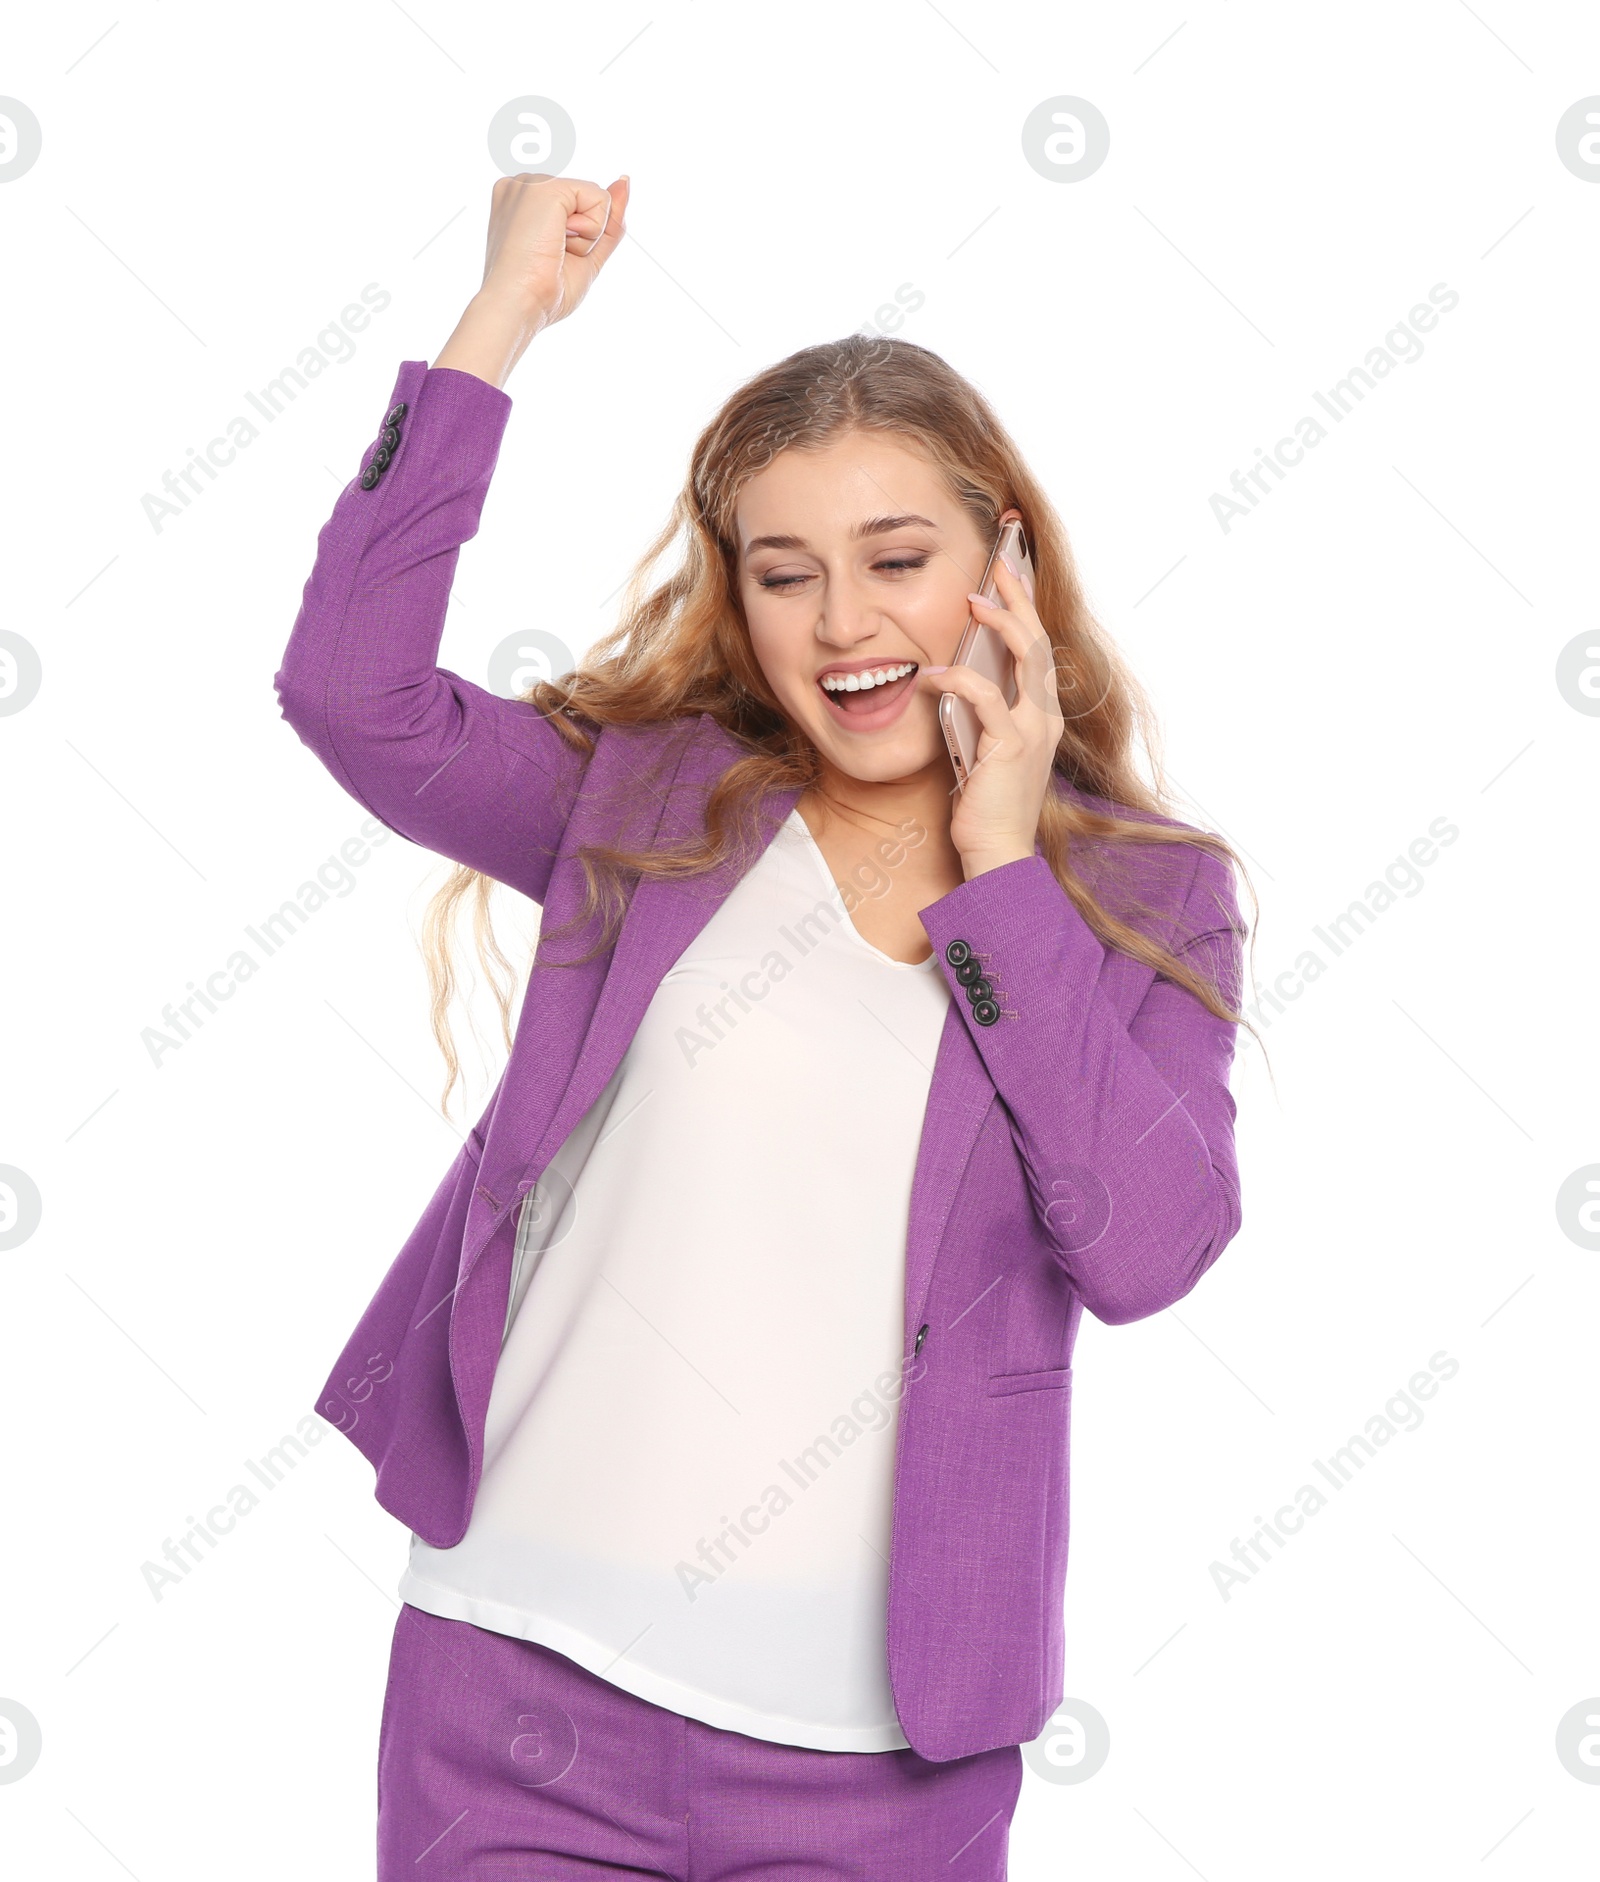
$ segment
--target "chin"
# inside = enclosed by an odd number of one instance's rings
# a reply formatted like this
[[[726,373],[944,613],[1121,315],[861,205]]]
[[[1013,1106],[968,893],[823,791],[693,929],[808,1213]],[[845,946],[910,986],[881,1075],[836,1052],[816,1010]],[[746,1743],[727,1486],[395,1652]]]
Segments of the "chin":
[[[923,772],[942,757],[948,762],[941,734],[930,740],[926,737],[889,735],[878,739],[852,740],[836,736],[820,738],[812,733],[813,741],[830,762],[848,776],[864,782],[891,782]]]
[[[814,747],[841,773],[863,782],[886,783],[913,776],[941,760],[949,764],[934,699],[913,697],[896,721],[878,731],[853,734],[835,721],[831,713],[819,721],[813,710],[795,711],[791,702],[791,712]]]

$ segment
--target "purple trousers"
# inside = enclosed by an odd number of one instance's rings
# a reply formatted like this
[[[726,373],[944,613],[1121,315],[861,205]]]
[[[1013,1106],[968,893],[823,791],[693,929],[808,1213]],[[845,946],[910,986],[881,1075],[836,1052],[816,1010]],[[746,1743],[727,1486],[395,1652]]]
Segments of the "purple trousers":
[[[788,1882],[1004,1882],[1009,1825],[1021,1784],[1021,1751],[1014,1745],[939,1764],[908,1749],[853,1754],[790,1746],[718,1729],[625,1693],[549,1648],[403,1605],[395,1631],[380,1734],[378,1781],[378,1882],[502,1882],[618,1876],[721,1882],[780,1876]]]

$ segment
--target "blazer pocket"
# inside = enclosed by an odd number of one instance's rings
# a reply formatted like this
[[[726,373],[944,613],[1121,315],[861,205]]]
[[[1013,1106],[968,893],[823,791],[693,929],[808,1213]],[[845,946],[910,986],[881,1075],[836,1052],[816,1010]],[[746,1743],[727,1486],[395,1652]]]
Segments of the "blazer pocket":
[[[1007,1395],[1044,1389],[1069,1387],[1074,1369],[1070,1366],[1029,1372],[991,1375],[987,1382],[987,1394],[991,1396]]]

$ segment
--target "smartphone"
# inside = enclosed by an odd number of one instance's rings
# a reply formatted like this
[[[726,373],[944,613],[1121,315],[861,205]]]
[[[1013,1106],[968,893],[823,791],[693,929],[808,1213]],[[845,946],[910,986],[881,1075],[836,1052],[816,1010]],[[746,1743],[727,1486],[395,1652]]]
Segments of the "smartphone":
[[[999,685],[1009,707],[1016,699],[1015,663],[1001,635],[969,614],[969,621],[951,663],[967,665]],[[941,695],[939,717],[959,788],[963,788],[976,763],[982,723],[972,705],[952,693]],[[1000,595],[993,576],[997,558],[1004,552],[1018,570],[1030,601],[1035,589],[1033,565],[1022,523],[1014,520],[1002,526],[976,592],[997,603]]]

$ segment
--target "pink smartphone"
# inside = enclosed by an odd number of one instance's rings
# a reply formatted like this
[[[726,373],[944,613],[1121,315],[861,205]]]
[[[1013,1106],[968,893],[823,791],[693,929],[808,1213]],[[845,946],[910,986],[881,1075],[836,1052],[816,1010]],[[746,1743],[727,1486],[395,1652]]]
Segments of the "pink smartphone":
[[[966,664],[999,685],[1009,707],[1016,699],[1015,663],[1000,634],[970,617],[951,664]],[[959,787],[963,788],[976,763],[982,724],[975,710],[960,697],[947,692],[940,697],[939,718]],[[993,601],[1000,600],[993,574],[997,557],[1004,552],[1018,570],[1029,598],[1034,594],[1034,571],[1022,523],[1013,520],[1002,527],[976,592]]]

